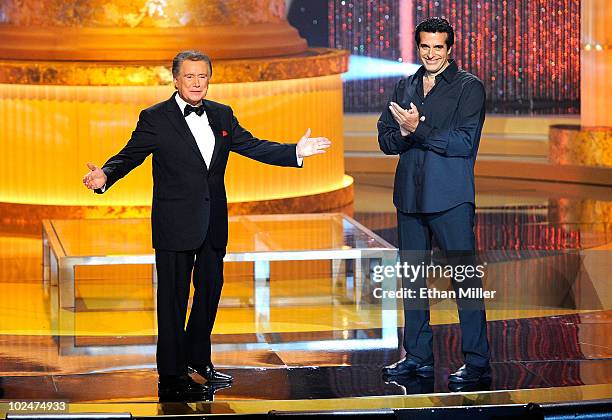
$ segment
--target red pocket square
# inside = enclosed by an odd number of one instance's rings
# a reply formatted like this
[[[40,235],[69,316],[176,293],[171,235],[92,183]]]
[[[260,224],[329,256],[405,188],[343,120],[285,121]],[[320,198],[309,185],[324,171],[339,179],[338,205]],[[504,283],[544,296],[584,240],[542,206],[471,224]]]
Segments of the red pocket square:
[[[221,133],[223,137],[224,137],[228,136],[228,132],[224,130],[222,130],[222,133]]]

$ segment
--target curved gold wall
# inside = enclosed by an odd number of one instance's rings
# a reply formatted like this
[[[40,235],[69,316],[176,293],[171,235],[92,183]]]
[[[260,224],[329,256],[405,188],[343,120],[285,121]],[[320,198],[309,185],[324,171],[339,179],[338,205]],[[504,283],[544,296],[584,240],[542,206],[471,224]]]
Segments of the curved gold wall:
[[[90,160],[100,165],[124,145],[135,125],[140,110],[169,97],[174,90],[168,86],[111,86],[29,86],[0,84],[0,136],[3,140],[3,152],[0,156],[0,201],[17,203],[67,205],[149,205],[151,201],[151,164],[149,159],[104,196],[95,196],[84,188],[80,181],[87,169],[84,164]],[[334,143],[329,152],[306,160],[304,168],[300,170],[267,166],[233,154],[230,160],[227,177],[229,201],[250,201],[307,195],[342,188],[344,183],[342,120],[336,116],[342,114],[342,92],[340,75],[332,75],[313,78],[236,84],[212,84],[209,90],[210,99],[223,101],[233,107],[240,122],[254,134],[264,138],[279,139],[295,143],[309,126],[315,135],[327,135]]]

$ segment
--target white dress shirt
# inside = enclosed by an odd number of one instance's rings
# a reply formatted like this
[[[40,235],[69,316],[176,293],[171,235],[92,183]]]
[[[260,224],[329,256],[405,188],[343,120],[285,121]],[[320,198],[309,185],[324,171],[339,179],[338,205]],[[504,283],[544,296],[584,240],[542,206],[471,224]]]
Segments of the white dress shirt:
[[[201,117],[192,112],[185,118],[190,129],[196,140],[199,149],[205,161],[208,168],[210,168],[210,162],[214,148],[215,142],[215,137],[205,112]],[[186,102],[177,94],[175,98],[183,115],[185,107],[188,103]],[[298,156],[296,148],[296,159],[299,167],[303,167],[303,158]]]
[[[215,144],[215,137],[205,111],[200,117],[195,112],[191,112],[185,119],[196,141],[198,147],[208,169],[210,169],[210,165]],[[188,103],[186,102],[178,95],[175,95],[175,99],[181,111],[181,114],[184,114],[184,110]]]

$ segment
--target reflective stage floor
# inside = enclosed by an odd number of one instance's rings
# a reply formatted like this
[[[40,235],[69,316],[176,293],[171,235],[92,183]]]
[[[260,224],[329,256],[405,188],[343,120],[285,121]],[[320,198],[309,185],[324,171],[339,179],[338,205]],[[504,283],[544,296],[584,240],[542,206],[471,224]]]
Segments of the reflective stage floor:
[[[502,267],[487,287],[496,287],[506,299],[488,306],[489,338],[492,348],[492,384],[486,389],[450,393],[447,383],[448,374],[463,364],[455,305],[444,298],[431,302],[436,368],[433,380],[382,381],[379,368],[403,356],[400,350],[402,311],[385,309],[359,292],[354,274],[344,266],[321,261],[291,261],[270,263],[269,311],[254,308],[259,285],[253,281],[253,267],[248,262],[227,264],[222,303],[213,335],[215,366],[234,375],[234,386],[217,391],[212,402],[188,404],[157,404],[154,344],[156,329],[150,266],[86,267],[77,274],[75,308],[57,308],[55,288],[42,280],[42,243],[40,235],[21,233],[12,228],[0,234],[0,399],[67,400],[72,411],[130,412],[141,415],[204,413],[264,413],[270,410],[314,410],[454,406],[590,400],[612,397],[612,307],[608,282],[612,241],[612,189],[478,178],[477,240],[479,249],[493,251],[496,267]],[[395,215],[391,201],[392,177],[356,174],[355,204],[348,214],[395,246],[396,242]],[[66,324],[53,323],[54,315],[71,320]]]

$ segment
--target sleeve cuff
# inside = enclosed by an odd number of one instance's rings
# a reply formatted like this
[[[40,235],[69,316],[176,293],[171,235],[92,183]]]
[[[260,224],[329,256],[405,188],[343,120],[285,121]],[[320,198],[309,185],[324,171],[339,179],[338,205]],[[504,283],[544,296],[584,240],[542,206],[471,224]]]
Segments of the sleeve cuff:
[[[426,122],[420,121],[416,128],[416,129],[413,133],[414,137],[421,143],[425,143],[427,139],[430,135],[433,129],[433,127],[429,126]]]
[[[403,141],[408,142],[411,140],[412,140],[412,133],[408,133],[408,134],[404,136],[401,132],[402,131],[397,131],[396,135],[396,139],[399,141]]]
[[[298,167],[303,167],[303,157],[299,157],[297,151],[297,147],[296,149],[296,158]]]

